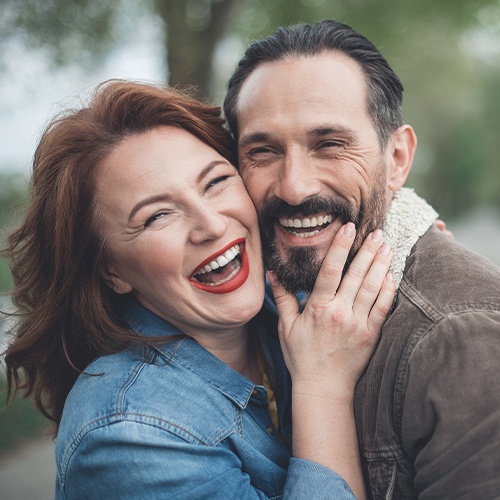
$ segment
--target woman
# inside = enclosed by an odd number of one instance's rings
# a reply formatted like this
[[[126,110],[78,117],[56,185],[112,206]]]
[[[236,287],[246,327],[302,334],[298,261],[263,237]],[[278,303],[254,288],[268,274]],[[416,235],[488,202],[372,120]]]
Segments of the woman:
[[[15,283],[14,300],[22,314],[17,335],[6,354],[9,388],[23,388],[56,425],[57,498],[303,498],[305,494],[313,497],[353,498],[349,485],[358,496],[364,497],[352,411],[353,388],[371,353],[394,296],[394,283],[386,277],[391,256],[378,231],[368,238],[339,287],[342,269],[355,233],[352,223],[339,230],[304,312],[299,315],[296,301],[277,284],[273,285],[281,320],[280,337],[293,384],[293,406],[290,410],[290,382],[270,319],[260,312],[265,291],[256,213],[234,165],[234,145],[223,126],[218,110],[170,89],[117,81],[99,86],[88,106],[60,117],[48,126],[35,153],[30,205],[21,227],[11,235],[9,251]],[[292,443],[290,412],[295,426]]]

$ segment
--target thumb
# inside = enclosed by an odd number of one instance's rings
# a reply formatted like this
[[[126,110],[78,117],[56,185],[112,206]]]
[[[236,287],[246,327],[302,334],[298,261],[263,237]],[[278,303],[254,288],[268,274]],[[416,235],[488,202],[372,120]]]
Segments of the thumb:
[[[267,271],[267,277],[271,285],[274,298],[278,311],[281,322],[287,323],[291,320],[293,321],[299,313],[299,305],[297,299],[293,293],[287,292],[283,286],[278,281],[274,273],[270,271]]]

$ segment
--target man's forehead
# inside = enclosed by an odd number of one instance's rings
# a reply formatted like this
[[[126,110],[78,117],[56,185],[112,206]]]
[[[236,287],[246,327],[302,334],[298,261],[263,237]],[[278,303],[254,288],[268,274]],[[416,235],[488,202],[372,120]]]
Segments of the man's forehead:
[[[299,86],[301,82],[308,84],[311,77],[313,82],[320,78],[328,78],[334,80],[341,77],[344,72],[345,77],[363,84],[365,79],[361,65],[352,58],[342,52],[334,50],[327,50],[316,54],[310,55],[301,54],[297,55],[290,55],[275,61],[266,61],[258,64],[244,81],[238,94],[238,103],[266,89],[274,89],[279,92],[274,82],[284,80],[288,82],[292,79]]]
[[[280,123],[292,120],[300,121],[303,129],[318,129],[338,126],[340,117],[355,113],[366,115],[366,86],[364,76],[357,62],[341,53],[330,51],[313,56],[288,57],[284,60],[262,63],[252,72],[242,86],[238,98],[236,109],[240,139],[242,134],[270,133],[278,127]],[[335,109],[336,118],[330,114]]]

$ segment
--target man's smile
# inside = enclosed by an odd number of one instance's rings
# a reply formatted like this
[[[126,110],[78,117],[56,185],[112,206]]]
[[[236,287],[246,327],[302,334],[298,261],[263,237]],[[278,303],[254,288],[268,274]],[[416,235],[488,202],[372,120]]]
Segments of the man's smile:
[[[319,214],[312,217],[303,217],[287,218],[283,217],[279,218],[279,223],[288,233],[304,238],[310,237],[319,233],[327,227],[334,219],[333,215],[329,214]]]

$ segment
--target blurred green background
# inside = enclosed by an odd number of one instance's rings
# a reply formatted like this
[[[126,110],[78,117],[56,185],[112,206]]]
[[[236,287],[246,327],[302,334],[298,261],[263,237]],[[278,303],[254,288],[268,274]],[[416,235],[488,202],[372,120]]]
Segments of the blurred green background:
[[[495,220],[500,209],[500,175],[498,165],[500,154],[500,0],[383,0],[156,0],[103,2],[99,0],[0,0],[0,117],[13,124],[17,106],[31,107],[35,113],[37,100],[51,94],[47,89],[61,88],[56,100],[62,100],[80,88],[89,89],[103,78],[123,75],[109,72],[109,68],[127,67],[127,76],[136,79],[154,79],[182,85],[195,84],[200,94],[221,105],[227,80],[247,44],[252,40],[266,35],[279,25],[333,18],[349,24],[372,40],[387,58],[405,85],[405,119],[417,130],[419,148],[408,184],[431,202],[449,225],[473,213],[488,213]],[[2,244],[24,201],[30,161],[5,155],[0,160],[0,224],[2,228]],[[39,429],[40,419],[25,421],[18,416],[30,413],[25,405],[17,414],[17,405],[0,412],[0,452],[9,445],[3,436],[20,436],[22,431],[12,430],[12,422],[20,428]],[[0,290],[8,295],[11,284],[7,263],[0,259]],[[31,135],[19,158],[28,158],[33,153],[36,133]],[[39,132],[47,115],[39,119],[31,118]],[[144,70],[146,60],[152,59],[154,69]],[[13,145],[6,142],[1,144],[4,152]],[[146,47],[146,52],[136,52],[139,46]]]

